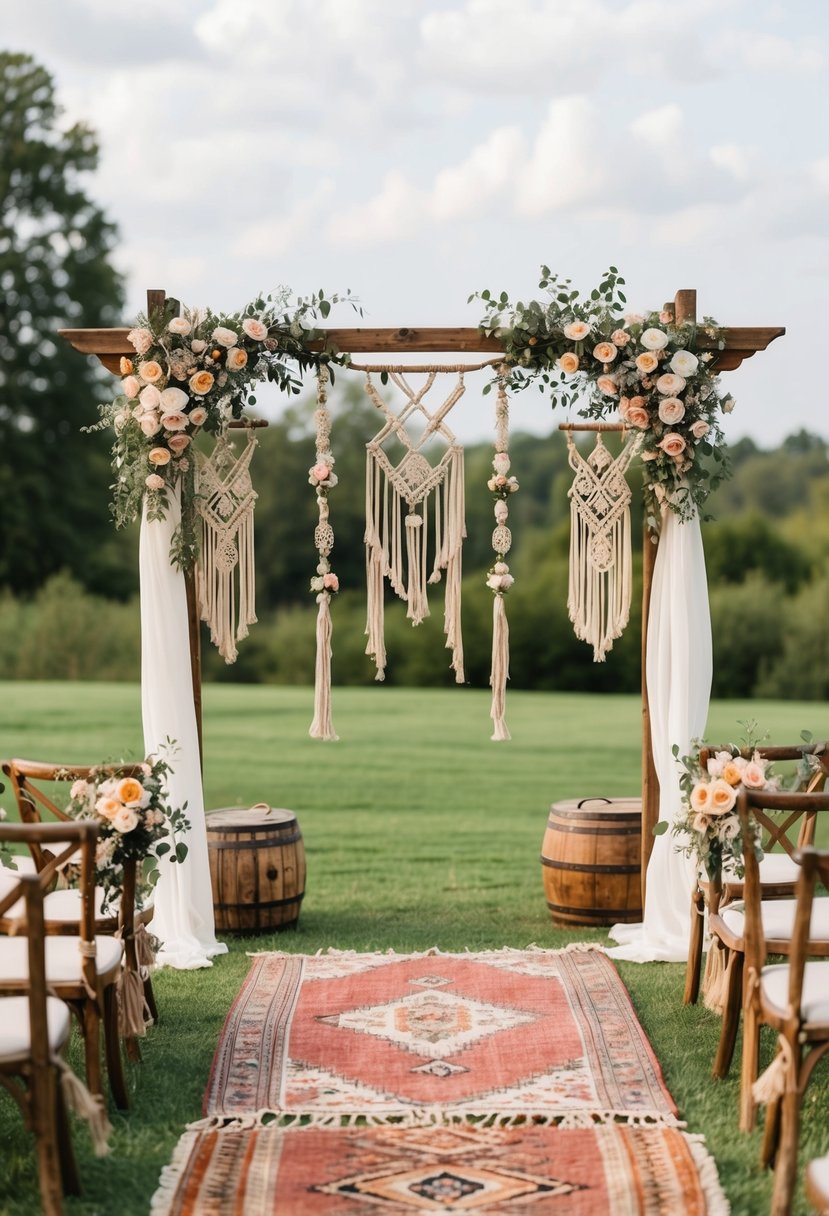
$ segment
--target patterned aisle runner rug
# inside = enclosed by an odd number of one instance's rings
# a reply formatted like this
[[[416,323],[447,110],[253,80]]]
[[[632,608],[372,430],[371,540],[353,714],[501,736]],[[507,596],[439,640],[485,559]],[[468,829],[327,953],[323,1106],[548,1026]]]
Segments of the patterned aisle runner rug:
[[[504,950],[484,953],[415,955],[332,953],[313,957],[279,954],[258,955],[221,1031],[205,1102],[205,1116],[246,1116],[272,1111],[321,1116],[358,1115],[386,1118],[408,1112],[467,1114],[569,1116],[668,1121],[677,1113],[656,1061],[613,964],[599,951]]]
[[[282,1129],[274,1127],[189,1131],[180,1141],[173,1164],[165,1169],[151,1209],[152,1216],[421,1216],[431,1213],[477,1213],[495,1216],[722,1216],[728,1212],[713,1162],[698,1139],[671,1127],[638,1127],[608,1124],[586,1129],[545,1126],[476,1129],[467,1126],[324,1128],[311,1126]]]

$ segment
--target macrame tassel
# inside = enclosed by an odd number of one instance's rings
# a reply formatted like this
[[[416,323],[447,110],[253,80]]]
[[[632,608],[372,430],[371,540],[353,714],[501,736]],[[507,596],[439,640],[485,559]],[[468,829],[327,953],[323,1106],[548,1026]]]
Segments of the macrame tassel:
[[[778,1052],[771,1063],[752,1085],[752,1097],[757,1104],[766,1104],[781,1096],[794,1085],[794,1063],[791,1048],[786,1040],[781,1036],[778,1040]]]
[[[210,458],[197,454],[198,479],[196,505],[202,521],[202,542],[197,578],[197,588],[201,618],[209,625],[211,641],[228,664],[233,663],[238,655],[236,643],[248,636],[248,626],[256,622],[255,605],[255,574],[253,528],[253,511],[257,496],[252,487],[249,470],[250,462],[257,440],[250,431],[246,449],[237,460],[226,436],[220,435]]]
[[[155,963],[155,939],[150,935],[144,923],[140,922],[136,927],[134,936],[137,964],[144,976]]]
[[[119,1034],[123,1038],[141,1037],[145,1035],[147,1025],[151,1024],[153,1019],[145,997],[144,983],[139,971],[123,967],[116,985],[118,1005]]]
[[[425,538],[426,518],[413,512],[405,517],[406,537],[407,569],[406,598],[408,607],[407,616],[416,627],[430,615],[427,592],[425,555],[426,551]]]
[[[317,597],[319,606],[317,618],[316,639],[316,660],[314,716],[309,732],[310,737],[331,741],[337,741],[338,737],[333,728],[331,713],[331,665],[332,651],[331,647],[332,625],[330,611],[330,595],[326,592],[321,592]]]
[[[60,1082],[66,1107],[87,1123],[95,1155],[101,1157],[107,1155],[110,1150],[108,1141],[113,1129],[109,1121],[102,1096],[93,1095],[64,1060],[57,1058],[56,1062],[60,1070]]]
[[[491,737],[492,741],[508,741],[511,737],[505,719],[505,700],[506,684],[509,677],[509,630],[503,595],[497,593],[493,602],[493,636],[492,659],[490,682],[492,689],[492,703],[490,715],[493,721],[493,733]]]
[[[724,1014],[727,1000],[729,983],[735,956],[733,952],[726,949],[720,940],[714,936],[707,954],[702,987],[704,1004],[707,1009],[720,1016]]]

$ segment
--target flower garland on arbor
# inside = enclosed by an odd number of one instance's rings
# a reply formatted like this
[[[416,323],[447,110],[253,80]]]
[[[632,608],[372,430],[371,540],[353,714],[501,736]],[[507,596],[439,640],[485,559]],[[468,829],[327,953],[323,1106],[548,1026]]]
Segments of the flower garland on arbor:
[[[486,311],[480,327],[485,335],[498,335],[511,368],[510,385],[513,392],[535,384],[550,394],[554,406],[580,403],[579,415],[601,420],[616,412],[638,436],[638,453],[643,459],[648,526],[657,531],[664,503],[685,521],[701,510],[708,495],[729,472],[719,417],[734,408],[733,398],[722,394],[714,368],[716,356],[711,350],[699,350],[697,341],[700,328],[710,346],[724,348],[723,332],[711,318],[704,318],[701,326],[677,323],[673,311],[664,309],[641,314],[624,314],[623,280],[612,266],[587,297],[570,288],[572,283],[542,266],[539,286],[548,292],[550,300],[512,303],[506,291],[497,296],[486,290],[469,297],[483,301]]]
[[[186,308],[178,316],[175,301],[167,311],[141,317],[127,336],[136,357],[120,359],[121,389],[112,401],[99,406],[100,421],[90,431],[113,425],[115,433],[112,455],[115,478],[111,508],[117,528],[138,519],[145,497],[148,520],[165,519],[173,492],[180,486],[181,522],[173,536],[170,563],[188,571],[198,556],[197,479],[190,446],[201,431],[221,436],[231,421],[240,418],[244,407],[255,404],[254,385],[265,380],[276,382],[281,390],[294,394],[301,392],[303,371],[349,360],[330,348],[315,353],[309,347],[322,336],[308,321],[328,317],[332,303],[346,301],[357,307],[350,294],[327,297],[321,291],[290,305],[290,292],[284,288],[273,294],[261,296],[234,314]]]

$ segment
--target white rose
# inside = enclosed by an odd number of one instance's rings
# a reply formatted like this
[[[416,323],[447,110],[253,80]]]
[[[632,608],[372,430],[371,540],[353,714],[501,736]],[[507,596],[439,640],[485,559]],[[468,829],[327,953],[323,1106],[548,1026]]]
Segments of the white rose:
[[[245,334],[250,338],[256,341],[262,341],[268,336],[268,328],[260,320],[253,318],[246,318],[242,323],[242,328]]]
[[[583,341],[589,334],[592,328],[585,322],[580,320],[576,320],[565,325],[562,332],[566,338],[572,341]]]
[[[228,348],[235,346],[237,342],[238,336],[235,332],[227,328],[219,326],[214,329],[211,336],[215,342]]]
[[[650,328],[642,332],[640,339],[641,345],[647,349],[653,351],[658,351],[663,349],[668,343],[668,336],[663,330],[656,328]]]
[[[153,385],[146,385],[141,391],[139,395],[139,400],[144,410],[149,412],[158,408],[160,401],[161,395],[158,389]]]
[[[697,370],[699,363],[698,359],[692,352],[682,349],[675,352],[669,364],[672,371],[680,376],[687,377],[693,375]]]
[[[173,318],[169,323],[168,328],[169,332],[178,335],[184,336],[190,333],[191,329],[191,324],[186,318],[181,316]]]
[[[160,409],[163,414],[179,413],[186,407],[189,401],[188,394],[179,388],[171,387],[162,391],[160,395]]]

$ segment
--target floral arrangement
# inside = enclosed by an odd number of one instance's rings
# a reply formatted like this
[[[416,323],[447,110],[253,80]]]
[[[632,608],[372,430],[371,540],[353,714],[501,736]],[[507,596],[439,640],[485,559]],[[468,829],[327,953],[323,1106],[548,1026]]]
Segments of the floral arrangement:
[[[165,758],[152,757],[139,766],[140,776],[118,776],[112,772],[118,765],[108,765],[92,770],[89,779],[78,779],[72,785],[66,811],[72,818],[91,820],[99,825],[96,858],[96,883],[104,889],[104,911],[121,894],[124,862],[134,860],[139,863],[139,887],[153,888],[160,874],[155,865],[143,874],[145,861],[167,856],[171,862],[183,863],[188,851],[185,842],[176,839],[178,833],[188,831],[191,825],[185,815],[186,806],[170,810],[166,801],[166,776],[172,769]]]
[[[500,337],[511,369],[510,386],[514,392],[534,383],[550,393],[554,405],[580,403],[580,416],[603,419],[614,413],[638,436],[638,451],[643,461],[649,526],[657,531],[664,502],[685,520],[701,509],[709,492],[727,475],[727,460],[722,447],[721,415],[734,409],[733,398],[722,395],[714,369],[716,358],[711,349],[699,350],[698,326],[676,323],[673,311],[665,309],[642,314],[624,313],[623,277],[611,266],[596,289],[584,298],[564,279],[542,266],[539,286],[549,292],[549,301],[511,304],[507,294],[475,293],[487,308],[480,327],[485,334]],[[724,348],[724,339],[715,321],[705,317],[701,327],[705,347]]]
[[[289,307],[289,292],[284,288],[275,295],[261,296],[238,313],[224,314],[185,308],[180,316],[169,312],[140,318],[127,337],[136,355],[120,360],[121,385],[113,401],[99,406],[100,421],[88,431],[114,426],[112,510],[118,528],[138,518],[145,496],[149,520],[165,518],[172,489],[180,487],[182,517],[171,547],[171,562],[185,570],[191,567],[198,554],[195,502],[197,490],[192,444],[199,432],[221,433],[231,420],[240,418],[245,405],[255,405],[254,385],[265,380],[276,382],[284,392],[300,393],[305,369],[347,360],[331,349],[313,352],[308,347],[321,336],[308,322],[328,315],[332,304],[351,296],[326,298],[321,291]]]

